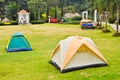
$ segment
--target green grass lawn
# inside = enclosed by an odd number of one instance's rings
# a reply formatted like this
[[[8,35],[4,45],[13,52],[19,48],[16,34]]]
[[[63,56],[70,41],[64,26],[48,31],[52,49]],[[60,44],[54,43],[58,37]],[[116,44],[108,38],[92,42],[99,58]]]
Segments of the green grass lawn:
[[[0,29],[0,80],[119,80],[120,78],[120,48],[120,37],[112,37],[113,32],[107,33],[102,33],[101,30],[82,30],[80,27],[80,25],[72,25],[54,24],[43,24],[39,25],[28,25],[8,26],[1,26]],[[66,73],[61,73],[52,65],[48,63],[50,59],[50,56],[55,47],[59,41],[68,37],[69,36],[73,36],[76,35],[88,37],[89,37],[93,40],[101,52],[102,52],[109,64],[109,66],[92,68],[88,68],[74,71]],[[9,39],[10,39],[12,34],[17,31],[22,32],[26,35],[25,36],[29,41],[33,49],[33,51],[21,52],[15,52],[7,53],[5,50],[6,47]]]

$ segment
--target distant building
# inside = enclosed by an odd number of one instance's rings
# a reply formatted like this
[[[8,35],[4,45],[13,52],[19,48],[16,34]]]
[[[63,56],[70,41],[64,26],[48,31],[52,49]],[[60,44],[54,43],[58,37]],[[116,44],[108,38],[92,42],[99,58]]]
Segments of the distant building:
[[[9,22],[9,19],[7,18],[5,18],[1,21],[4,23],[5,22]]]
[[[75,16],[80,16],[80,14],[78,13],[66,13],[65,15],[64,13],[64,18],[73,18]]]
[[[25,10],[20,10],[22,11],[18,12],[18,24],[29,24],[30,19],[29,14],[30,13]]]

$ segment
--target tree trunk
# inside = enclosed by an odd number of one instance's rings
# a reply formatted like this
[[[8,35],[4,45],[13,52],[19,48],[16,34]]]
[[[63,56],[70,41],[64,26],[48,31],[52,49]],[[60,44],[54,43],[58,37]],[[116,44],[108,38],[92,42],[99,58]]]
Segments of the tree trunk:
[[[109,3],[108,5],[109,1],[107,0],[106,1],[106,15],[105,13],[106,19],[106,23],[105,30],[107,30],[108,22],[108,7]]]
[[[38,11],[38,17],[37,15],[38,19],[36,20],[40,20],[40,8]]]
[[[64,5],[64,4],[63,0],[61,0],[61,17],[63,17],[64,13],[63,9]]]
[[[116,31],[118,34],[119,30],[119,5],[117,5],[117,14],[116,21],[117,19],[116,26]]]
[[[107,30],[108,18],[108,14],[106,13],[105,17],[106,15],[106,23],[105,30]]]
[[[57,6],[55,6],[55,12],[54,17],[57,18]]]
[[[49,7],[47,2],[47,7],[46,14],[48,18],[49,15]]]

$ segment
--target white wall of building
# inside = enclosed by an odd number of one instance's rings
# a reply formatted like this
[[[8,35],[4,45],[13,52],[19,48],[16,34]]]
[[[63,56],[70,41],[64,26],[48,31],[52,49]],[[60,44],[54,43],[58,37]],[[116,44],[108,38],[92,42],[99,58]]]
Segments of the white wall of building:
[[[19,14],[18,17],[18,23],[21,24],[29,24],[30,18],[29,19],[29,14]]]

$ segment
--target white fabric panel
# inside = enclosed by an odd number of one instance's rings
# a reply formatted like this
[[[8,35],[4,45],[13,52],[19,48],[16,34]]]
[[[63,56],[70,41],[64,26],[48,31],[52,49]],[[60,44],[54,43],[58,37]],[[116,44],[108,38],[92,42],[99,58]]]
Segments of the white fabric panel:
[[[85,40],[89,42],[94,46],[97,48],[97,47],[93,41],[89,38],[85,37],[83,37],[83,40]]]
[[[59,57],[61,57],[60,53],[60,49],[58,49],[55,54],[51,60],[55,62],[57,65],[61,67],[61,58]]]
[[[65,69],[70,68],[76,67],[90,65],[95,64],[99,64],[106,63],[100,59],[95,55],[89,52],[85,51],[81,51],[81,52],[76,53],[72,58],[68,64],[66,65]],[[65,58],[66,54],[67,51],[69,46],[70,46],[71,42],[72,41],[74,37],[68,37],[67,39],[61,40],[59,43],[60,47],[61,48],[57,50],[54,55],[52,59],[50,60],[54,61],[60,68],[63,64],[64,58]],[[83,37],[83,39],[89,42],[94,46],[97,48],[93,41],[89,38],[85,37]]]
[[[66,52],[69,46],[72,39],[73,38],[69,37],[66,39],[62,40],[59,42],[60,48],[61,49],[58,49],[52,59],[52,61],[56,62],[56,64],[60,66],[60,68],[63,63],[64,59],[64,58],[66,54]]]
[[[60,41],[60,50],[61,58],[61,62],[63,65],[64,58],[66,54],[66,50],[67,51],[70,44],[73,39],[71,38],[73,37],[68,37],[67,39]]]
[[[69,62],[65,68],[65,69],[69,68],[82,66],[96,64],[97,64],[101,63],[99,64],[106,63],[100,59],[96,56],[88,52],[78,52],[80,53],[76,53],[74,57],[73,55],[73,57],[70,62]]]
[[[93,42],[91,38],[84,37],[83,39],[88,41],[90,43],[101,53],[94,42]]]

